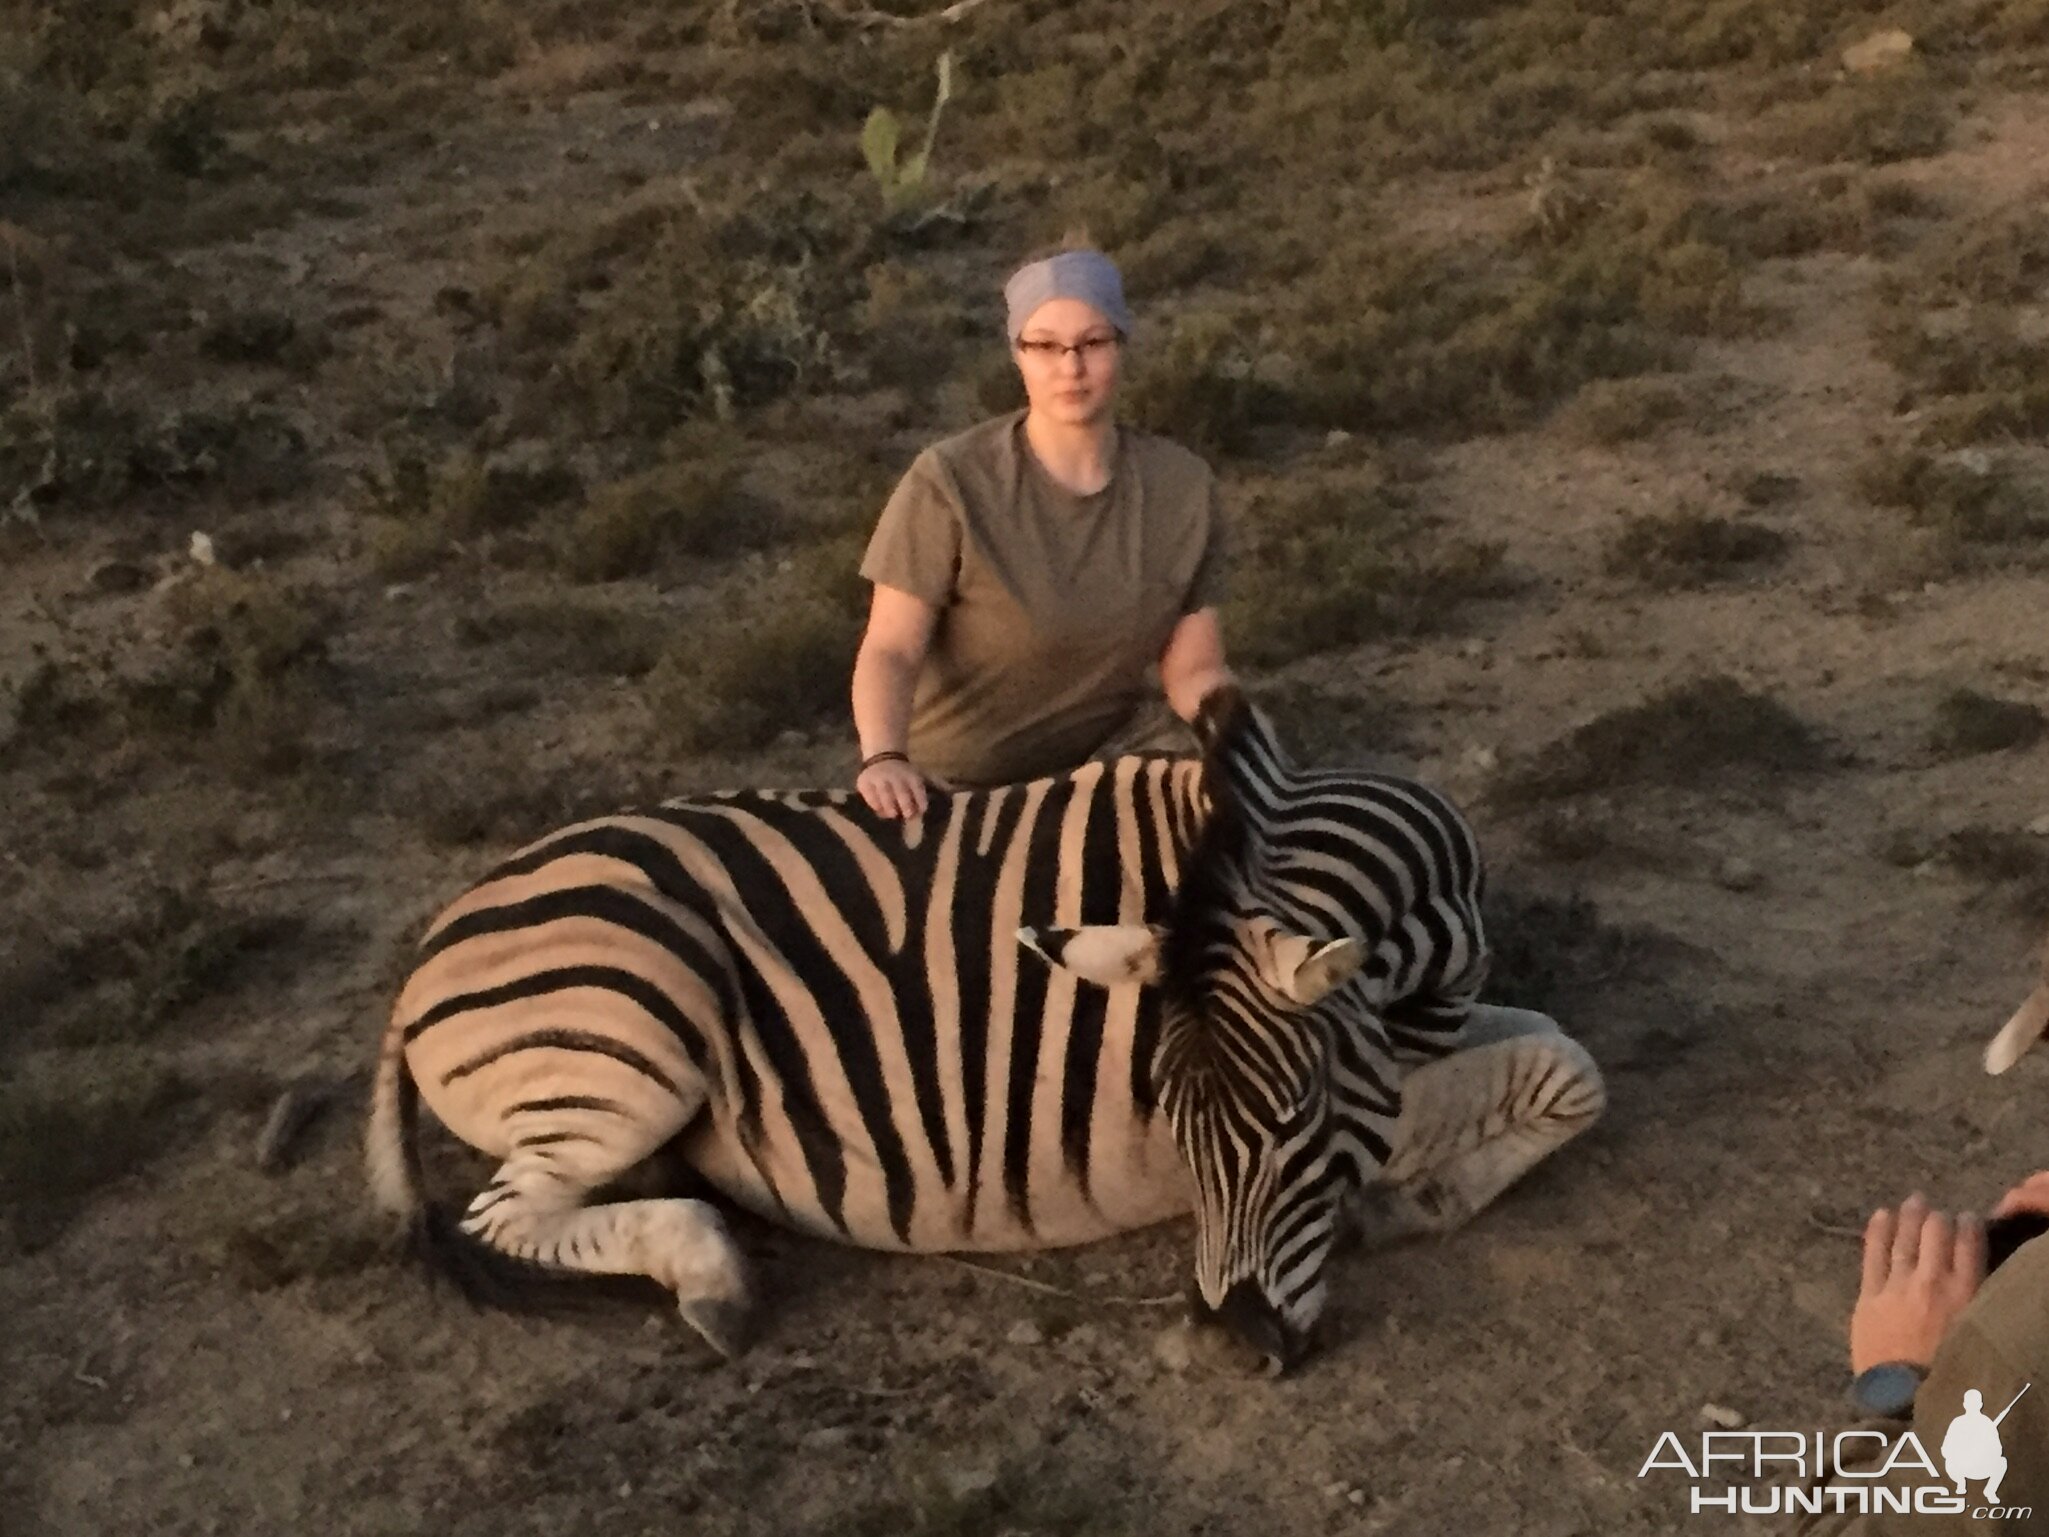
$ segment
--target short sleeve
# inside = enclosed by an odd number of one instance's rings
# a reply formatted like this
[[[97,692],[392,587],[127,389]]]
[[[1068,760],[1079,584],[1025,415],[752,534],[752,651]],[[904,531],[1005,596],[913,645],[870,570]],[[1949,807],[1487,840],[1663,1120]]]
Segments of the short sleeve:
[[[1220,604],[1226,592],[1225,565],[1228,543],[1227,523],[1218,481],[1213,474],[1206,477],[1204,491],[1207,502],[1206,515],[1203,520],[1205,544],[1183,605],[1183,613],[1194,613]]]
[[[886,504],[862,561],[861,575],[871,582],[904,591],[937,608],[946,607],[955,595],[961,547],[961,518],[948,478],[929,452],[916,460]]]

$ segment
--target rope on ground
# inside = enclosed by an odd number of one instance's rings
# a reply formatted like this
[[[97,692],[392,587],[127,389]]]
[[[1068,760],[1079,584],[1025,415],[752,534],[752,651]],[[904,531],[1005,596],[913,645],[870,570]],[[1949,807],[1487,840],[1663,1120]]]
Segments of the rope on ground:
[[[1170,1307],[1180,1305],[1183,1299],[1178,1292],[1142,1297],[1073,1290],[951,1255],[936,1256],[956,1267],[983,1276],[1005,1281],[1036,1292],[1081,1302],[1104,1303],[1119,1306],[1142,1308]]]

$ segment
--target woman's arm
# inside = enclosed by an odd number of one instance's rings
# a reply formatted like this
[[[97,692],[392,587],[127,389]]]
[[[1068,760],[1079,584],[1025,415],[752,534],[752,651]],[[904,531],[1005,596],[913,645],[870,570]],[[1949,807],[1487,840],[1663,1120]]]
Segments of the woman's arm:
[[[1171,710],[1184,721],[1193,721],[1203,698],[1216,688],[1234,681],[1226,663],[1220,621],[1215,607],[1205,607],[1182,616],[1171,632],[1159,661],[1162,687]]]
[[[902,590],[878,583],[874,586],[869,620],[856,657],[852,681],[852,707],[862,757],[906,751],[913,694],[938,619],[937,608]],[[909,762],[892,759],[862,771],[856,784],[868,805],[880,815],[894,817],[922,814],[926,804],[926,783]]]

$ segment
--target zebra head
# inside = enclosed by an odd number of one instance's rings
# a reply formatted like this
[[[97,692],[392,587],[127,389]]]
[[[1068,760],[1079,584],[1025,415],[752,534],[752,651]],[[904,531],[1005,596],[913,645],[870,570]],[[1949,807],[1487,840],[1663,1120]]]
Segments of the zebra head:
[[[1139,984],[1158,988],[1162,1022],[1151,1068],[1155,1092],[1193,1177],[1197,1223],[1195,1298],[1198,1317],[1225,1323],[1281,1370],[1304,1354],[1326,1300],[1325,1268],[1339,1233],[1342,1203],[1359,1170],[1359,1137],[1347,1108],[1357,1067],[1343,1045],[1361,1012],[1344,988],[1367,959],[1367,947],[1356,935],[1313,933],[1312,912],[1289,899],[1269,847],[1258,797],[1285,796],[1285,760],[1274,757],[1267,774],[1245,754],[1276,751],[1264,722],[1232,691],[1206,702],[1197,729],[1204,734],[1211,813],[1166,925],[1022,931],[1022,942],[1057,966],[1104,985]]]

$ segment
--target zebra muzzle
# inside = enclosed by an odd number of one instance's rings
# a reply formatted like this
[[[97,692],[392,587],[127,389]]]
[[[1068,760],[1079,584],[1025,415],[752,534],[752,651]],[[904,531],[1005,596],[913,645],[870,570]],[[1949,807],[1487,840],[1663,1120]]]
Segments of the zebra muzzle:
[[[1236,1360],[1229,1363],[1240,1370],[1251,1369],[1271,1377],[1281,1375],[1302,1356],[1308,1341],[1293,1333],[1254,1282],[1244,1279],[1232,1285],[1220,1307],[1210,1308],[1198,1291],[1191,1290],[1191,1310],[1195,1320],[1213,1340],[1228,1339],[1235,1348]]]

